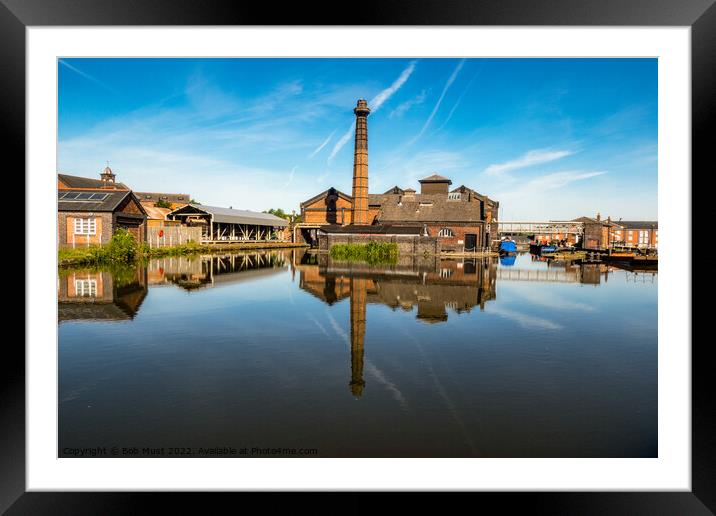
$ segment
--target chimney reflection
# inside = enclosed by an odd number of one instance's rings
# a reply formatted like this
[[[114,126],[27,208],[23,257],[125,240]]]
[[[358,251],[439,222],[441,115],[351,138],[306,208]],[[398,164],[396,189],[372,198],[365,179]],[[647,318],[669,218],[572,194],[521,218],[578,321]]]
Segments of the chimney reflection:
[[[366,326],[367,279],[363,278],[350,278],[350,325],[351,347],[351,375],[350,388],[353,396],[358,397],[362,395],[365,384],[363,377],[364,349],[364,345]]]
[[[361,397],[365,387],[364,366],[366,323],[366,307],[368,303],[384,305],[396,310],[414,313],[417,321],[433,324],[445,323],[451,315],[468,312],[475,308],[484,309],[485,303],[496,298],[496,259],[432,260],[408,256],[397,264],[385,266],[333,261],[327,255],[296,252],[292,257],[292,265],[300,272],[299,287],[330,306],[349,299],[351,372],[349,385],[352,395],[357,398]]]

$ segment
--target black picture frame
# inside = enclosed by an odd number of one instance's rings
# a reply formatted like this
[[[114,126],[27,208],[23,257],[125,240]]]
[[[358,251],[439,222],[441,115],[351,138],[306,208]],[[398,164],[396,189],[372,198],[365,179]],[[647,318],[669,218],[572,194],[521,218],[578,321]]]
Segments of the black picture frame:
[[[6,149],[4,163],[15,162],[15,171],[25,167],[25,31],[28,26],[143,25],[416,25],[691,26],[692,76],[692,170],[712,171],[711,149],[716,126],[716,0],[491,0],[479,2],[434,0],[365,2],[344,6],[343,14],[307,3],[281,4],[177,0],[0,0],[0,92],[1,128]],[[716,432],[711,361],[707,359],[708,340],[694,340],[683,345],[692,345],[692,486],[691,492],[471,493],[469,504],[490,502],[529,513],[570,514],[656,514],[695,515],[716,513]],[[2,401],[0,408],[0,510],[8,514],[119,514],[148,512],[148,502],[161,504],[162,512],[171,512],[174,505],[187,511],[195,503],[206,513],[205,493],[197,500],[185,493],[42,493],[25,491],[25,351],[18,343],[6,338],[2,367]],[[342,505],[326,504],[328,511],[367,511],[378,506],[385,509],[385,497],[374,493],[349,494]],[[303,494],[296,497],[274,496],[271,502],[272,511],[293,508],[307,497]],[[445,509],[444,501],[419,499],[422,509]],[[226,501],[235,494],[221,494]]]

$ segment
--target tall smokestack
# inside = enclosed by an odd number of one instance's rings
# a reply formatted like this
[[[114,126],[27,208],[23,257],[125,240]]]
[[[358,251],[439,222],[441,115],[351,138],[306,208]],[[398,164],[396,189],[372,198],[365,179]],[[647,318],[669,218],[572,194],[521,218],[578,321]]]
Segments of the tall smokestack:
[[[352,224],[366,225],[369,224],[368,215],[368,152],[367,129],[367,117],[370,112],[366,100],[360,99],[354,111],[356,119],[353,182],[352,195],[353,199],[352,210]]]

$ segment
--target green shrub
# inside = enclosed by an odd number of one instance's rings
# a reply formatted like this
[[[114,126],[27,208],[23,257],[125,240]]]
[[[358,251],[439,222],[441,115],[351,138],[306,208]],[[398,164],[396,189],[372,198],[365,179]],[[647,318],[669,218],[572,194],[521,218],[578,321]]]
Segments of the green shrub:
[[[330,255],[332,259],[343,261],[362,261],[372,265],[387,264],[395,264],[397,260],[398,248],[396,243],[369,242],[368,244],[334,244],[330,249]]]

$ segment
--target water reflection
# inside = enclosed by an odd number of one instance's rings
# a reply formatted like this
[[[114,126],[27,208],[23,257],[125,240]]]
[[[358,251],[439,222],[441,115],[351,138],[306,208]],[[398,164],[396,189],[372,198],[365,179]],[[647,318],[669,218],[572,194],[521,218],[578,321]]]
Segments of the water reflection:
[[[285,265],[286,257],[284,252],[267,253],[259,252],[257,253],[233,253],[196,256],[168,257],[153,260],[149,263],[147,275],[151,285],[173,284],[189,291],[220,284],[227,284],[262,276],[267,276],[278,273]]]
[[[86,321],[120,321],[134,319],[147,293],[147,280],[146,269],[142,267],[130,268],[116,268],[110,271],[106,270],[83,269],[68,271],[62,271],[58,278],[58,322],[75,320]]]
[[[447,260],[441,260],[435,257],[401,257],[395,265],[378,266],[357,262],[338,262],[324,254],[318,255],[296,250],[292,257],[292,270],[298,269],[300,274],[299,287],[330,305],[349,297],[350,307],[351,378],[349,385],[353,396],[361,397],[365,384],[363,377],[363,363],[366,327],[366,304],[371,303],[386,305],[394,310],[415,311],[417,320],[429,324],[442,323],[448,321],[448,310],[458,313],[468,312],[477,306],[484,310],[485,303],[496,298],[496,258]]]
[[[208,443],[232,446],[316,446],[325,457],[377,456],[626,457],[657,455],[657,404],[656,271],[618,270],[615,265],[543,262],[522,253],[511,266],[495,258],[475,260],[404,257],[390,267],[333,261],[324,255],[289,250],[165,258],[132,269],[62,271],[58,282],[59,320],[59,442],[61,446],[202,446]]]

